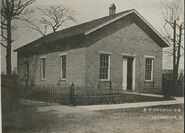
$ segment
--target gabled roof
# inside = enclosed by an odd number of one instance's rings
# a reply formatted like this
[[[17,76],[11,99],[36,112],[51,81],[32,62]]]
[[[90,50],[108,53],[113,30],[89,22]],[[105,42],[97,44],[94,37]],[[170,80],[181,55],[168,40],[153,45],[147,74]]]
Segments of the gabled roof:
[[[151,25],[134,9],[130,10],[128,10],[118,13],[117,14],[104,17],[97,19],[84,23],[64,29],[60,31],[58,31],[54,33],[49,34],[36,40],[29,43],[13,51],[17,51],[24,48],[28,48],[37,47],[45,43],[53,42],[59,40],[70,37],[77,35],[83,34],[86,35],[91,33],[115,21],[128,15],[132,13],[134,13],[150,28],[163,42],[164,44],[160,46],[163,47],[168,47],[169,45],[169,44],[162,36],[159,32],[155,30],[152,25]]]

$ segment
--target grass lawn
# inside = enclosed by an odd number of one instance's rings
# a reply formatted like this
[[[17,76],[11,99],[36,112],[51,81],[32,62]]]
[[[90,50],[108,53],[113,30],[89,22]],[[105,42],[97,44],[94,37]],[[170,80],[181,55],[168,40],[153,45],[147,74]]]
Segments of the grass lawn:
[[[38,111],[37,108],[29,107],[31,108],[22,108],[17,112],[12,115],[13,122],[12,126],[8,126],[3,128],[3,133],[169,133],[183,133],[183,127],[184,127],[183,123],[184,119],[183,114],[184,109],[183,105],[177,105],[159,106],[143,108],[121,109],[114,110],[94,111],[86,111],[82,112],[78,111],[74,112],[64,111],[56,111],[55,109],[48,111]]]

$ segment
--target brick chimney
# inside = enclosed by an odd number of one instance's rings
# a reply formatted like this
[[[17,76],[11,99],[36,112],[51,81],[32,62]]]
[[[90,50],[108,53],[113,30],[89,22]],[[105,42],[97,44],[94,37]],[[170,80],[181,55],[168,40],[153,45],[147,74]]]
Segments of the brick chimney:
[[[114,3],[110,5],[109,10],[109,16],[112,15],[114,15],[116,12],[116,7]]]

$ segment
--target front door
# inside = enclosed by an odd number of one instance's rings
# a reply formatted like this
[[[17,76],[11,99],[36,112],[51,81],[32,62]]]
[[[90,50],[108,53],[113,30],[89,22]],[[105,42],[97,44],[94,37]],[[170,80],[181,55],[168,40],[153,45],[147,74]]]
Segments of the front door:
[[[123,57],[123,63],[122,78],[122,86],[123,90],[133,90],[135,85],[135,77],[134,79],[135,75],[135,61],[134,57]]]
[[[127,90],[132,90],[133,86],[132,88],[133,78],[133,57],[128,57],[127,60]]]

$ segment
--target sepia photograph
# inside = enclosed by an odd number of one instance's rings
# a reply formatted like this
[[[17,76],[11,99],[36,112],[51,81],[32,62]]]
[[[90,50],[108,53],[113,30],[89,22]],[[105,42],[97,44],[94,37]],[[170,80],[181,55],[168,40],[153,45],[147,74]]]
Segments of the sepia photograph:
[[[0,132],[5,133],[184,133],[184,0],[84,0],[2,0],[0,6],[1,19],[0,30],[1,56],[0,60],[1,68],[1,116],[1,128]]]

